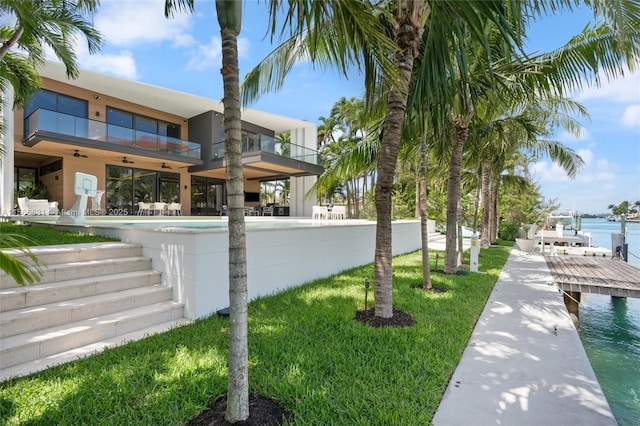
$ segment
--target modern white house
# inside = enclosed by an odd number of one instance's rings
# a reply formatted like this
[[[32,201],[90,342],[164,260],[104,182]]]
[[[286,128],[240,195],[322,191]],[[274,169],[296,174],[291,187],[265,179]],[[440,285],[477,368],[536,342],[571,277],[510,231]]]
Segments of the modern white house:
[[[4,93],[6,130],[3,142],[6,154],[2,162],[0,193],[1,212],[6,216],[16,212],[18,197],[38,190],[41,197],[57,203],[60,210],[69,209],[74,204],[73,177],[77,171],[97,176],[99,189],[103,190],[102,209],[106,215],[136,215],[140,202],[180,203],[182,215],[218,215],[226,201],[223,118],[223,102],[84,70],[76,80],[67,79],[64,66],[58,63],[48,63],[39,72],[42,78],[42,88],[23,110],[11,110],[11,93]],[[322,169],[317,153],[317,133],[316,124],[245,108],[242,113],[245,204],[258,210],[267,203],[260,197],[260,183],[277,180],[290,180],[290,198],[288,203],[274,206],[274,216],[311,216],[311,207],[315,198],[308,193]],[[290,131],[290,140],[281,140],[277,136]]]

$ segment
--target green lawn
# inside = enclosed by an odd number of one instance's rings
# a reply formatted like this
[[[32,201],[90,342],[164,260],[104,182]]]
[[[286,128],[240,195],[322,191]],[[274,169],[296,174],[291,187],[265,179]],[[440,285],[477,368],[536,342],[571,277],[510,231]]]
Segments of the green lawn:
[[[420,283],[420,251],[394,258],[394,308],[411,314],[418,324],[404,329],[386,328],[373,329],[354,320],[355,311],[364,308],[364,278],[374,281],[371,264],[249,303],[249,334],[250,392],[274,398],[295,415],[296,425],[428,425],[433,415],[487,299],[508,256],[509,247],[501,246],[481,251],[479,268],[487,274],[470,273],[454,276],[432,273],[433,285],[446,289],[446,294],[427,293],[411,287]],[[3,425],[79,425],[182,425],[207,406],[208,401],[226,393],[226,360],[229,332],[228,319],[213,316],[180,328],[23,378],[11,379],[0,384],[0,418]]]
[[[81,233],[63,232],[52,227],[33,225],[18,225],[12,222],[0,222],[0,248],[13,247],[13,242],[9,239],[1,237],[11,234],[21,236],[29,239],[29,245],[39,245],[68,244],[94,242],[115,241],[107,237],[99,236],[94,236]]]

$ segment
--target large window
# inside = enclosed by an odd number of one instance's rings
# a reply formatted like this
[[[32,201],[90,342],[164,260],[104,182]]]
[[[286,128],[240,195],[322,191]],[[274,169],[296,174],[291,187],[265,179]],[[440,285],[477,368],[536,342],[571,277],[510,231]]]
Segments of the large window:
[[[181,151],[181,140],[180,142],[181,130],[180,125],[114,108],[108,106],[106,119],[107,123],[109,141],[117,144],[167,152]]]
[[[197,176],[191,176],[191,215],[218,215],[223,204],[226,204],[226,198],[224,182],[223,180],[209,178]]]
[[[107,178],[106,195],[107,214],[120,215],[128,215],[137,213],[139,202],[151,203],[156,201],[171,202],[179,202],[179,191],[180,187],[179,174],[117,166],[108,165],[106,169]]]
[[[31,198],[32,195],[31,192],[36,190],[37,182],[38,177],[36,168],[32,168],[22,167],[16,166],[18,167],[14,167],[14,192],[18,197],[26,196]]]
[[[87,133],[86,124],[86,120],[77,120],[73,117],[88,118],[88,105],[87,101],[50,91],[42,89],[33,96],[25,108],[24,114],[25,118],[24,124],[25,128],[25,135],[30,134],[29,124],[28,119],[31,114],[38,109],[42,109],[57,112],[64,114],[55,116],[56,123],[43,123],[47,129],[54,129],[61,133],[83,136]],[[77,128],[81,126],[84,128]]]

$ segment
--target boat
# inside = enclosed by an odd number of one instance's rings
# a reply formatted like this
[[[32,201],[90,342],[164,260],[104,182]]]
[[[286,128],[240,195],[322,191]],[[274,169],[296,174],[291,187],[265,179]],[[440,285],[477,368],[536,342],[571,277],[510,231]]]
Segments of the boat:
[[[592,236],[590,232],[583,232],[581,228],[581,219],[579,215],[575,214],[570,210],[556,210],[547,216],[544,229],[538,230],[536,234],[535,240],[541,247],[543,254],[545,244],[550,246],[550,252],[556,254],[591,256],[610,256],[611,251],[605,248],[592,246]]]
[[[574,219],[575,215],[569,210],[556,210],[547,216],[545,227],[547,229],[558,229],[557,225],[560,224],[562,225],[564,230],[572,230],[575,228],[575,224]]]

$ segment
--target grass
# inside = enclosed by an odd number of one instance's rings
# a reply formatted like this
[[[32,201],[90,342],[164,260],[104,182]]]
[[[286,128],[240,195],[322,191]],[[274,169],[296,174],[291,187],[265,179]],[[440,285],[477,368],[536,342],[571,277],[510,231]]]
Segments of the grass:
[[[70,244],[94,242],[98,242],[115,241],[108,237],[63,231],[48,226],[28,225],[18,225],[12,222],[0,222],[0,244],[0,248],[8,248],[12,246],[12,241],[1,237],[10,234],[18,235],[28,239],[28,244],[32,246],[50,245],[57,244]]]
[[[424,425],[429,424],[489,295],[508,256],[509,248],[503,246],[482,250],[478,268],[487,274],[470,273],[454,276],[432,273],[433,285],[446,289],[446,293],[426,293],[412,287],[421,281],[420,251],[394,258],[394,308],[410,313],[418,321],[415,326],[403,329],[389,328],[374,329],[353,320],[355,312],[364,307],[364,278],[374,281],[371,264],[271,296],[255,300],[249,304],[249,340],[250,392],[274,398],[295,415],[295,423],[307,425]],[[212,400],[226,393],[227,380],[226,361],[229,333],[228,319],[213,316],[182,327],[29,376],[0,382],[0,418],[3,425],[77,425],[183,425]]]

